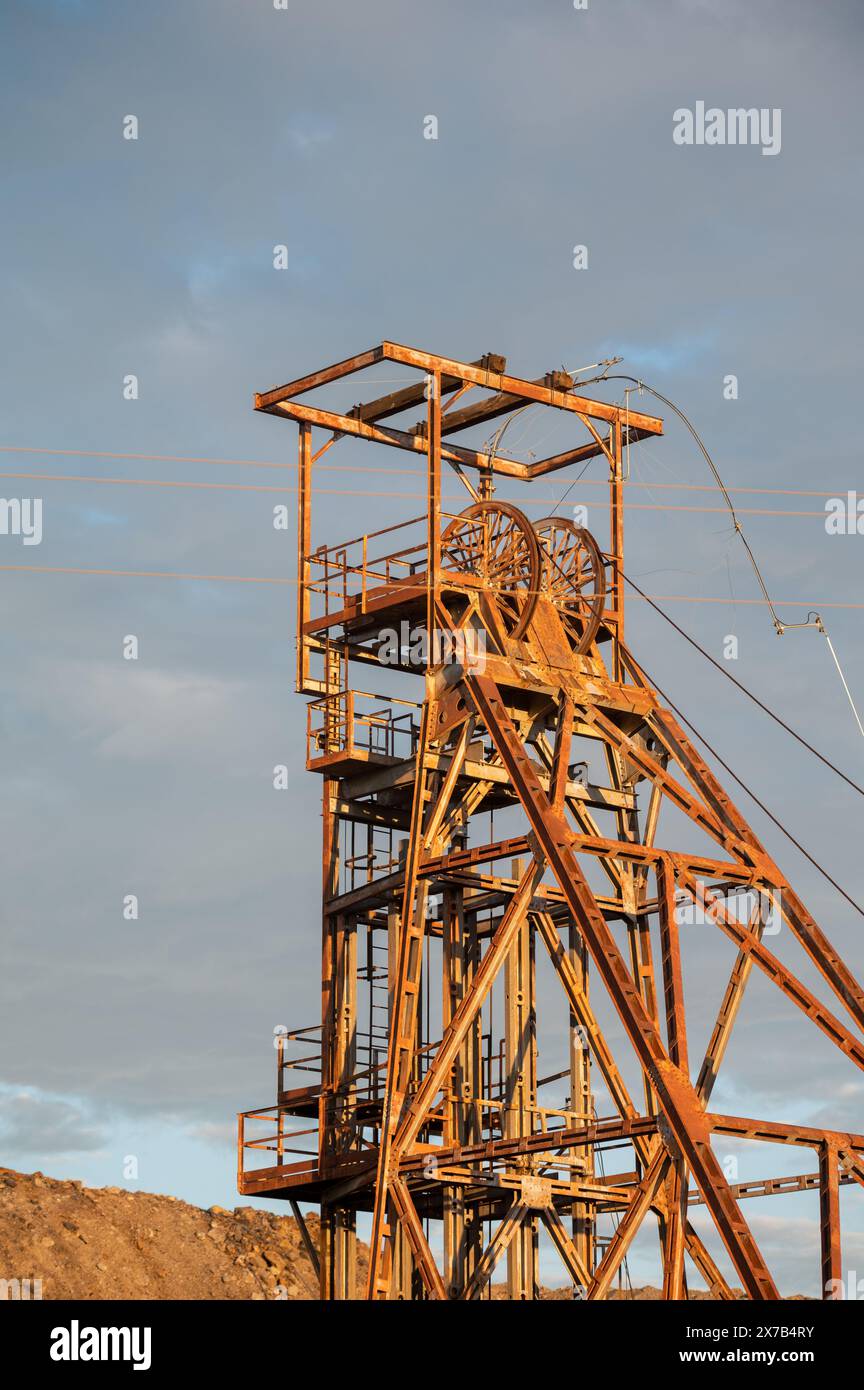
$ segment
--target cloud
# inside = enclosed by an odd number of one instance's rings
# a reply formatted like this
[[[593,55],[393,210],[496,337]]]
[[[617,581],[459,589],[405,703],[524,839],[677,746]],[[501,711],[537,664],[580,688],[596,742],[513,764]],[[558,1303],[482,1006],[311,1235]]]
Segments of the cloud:
[[[601,355],[620,355],[625,359],[618,370],[624,371],[643,368],[660,372],[676,372],[689,370],[714,347],[717,337],[716,332],[708,329],[695,333],[683,333],[669,341],[652,343],[624,342],[605,345]]]
[[[209,1122],[205,1121],[188,1127],[187,1131],[190,1138],[202,1140],[215,1145],[220,1149],[237,1146],[237,1127],[235,1123],[227,1121],[221,1122]]]
[[[92,1121],[82,1104],[32,1088],[10,1088],[0,1085],[0,1150],[11,1159],[44,1154],[59,1155],[98,1150],[105,1143],[105,1132]]]

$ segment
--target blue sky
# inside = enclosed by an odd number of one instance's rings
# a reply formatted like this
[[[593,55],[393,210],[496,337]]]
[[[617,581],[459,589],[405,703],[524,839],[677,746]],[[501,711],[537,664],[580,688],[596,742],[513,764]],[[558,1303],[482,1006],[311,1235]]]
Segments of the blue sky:
[[[560,0],[532,4],[330,0],[281,13],[268,0],[13,4],[4,7],[0,102],[5,129],[1,312],[8,352],[0,392],[0,471],[291,487],[291,472],[174,461],[187,457],[292,462],[294,428],[251,413],[252,393],[389,338],[468,359],[493,350],[527,376],[617,353],[692,416],[730,486],[843,493],[859,484],[860,8],[851,3],[592,0],[585,13]],[[233,1205],[233,1113],[271,1099],[273,1025],[307,1023],[318,970],[317,785],[303,772],[303,705],[292,693],[293,593],[289,587],[7,571],[1,589],[4,872],[0,1162],[118,1184],[126,1155],[139,1155],[140,1187]],[[720,601],[675,606],[674,615],[716,655],[729,631],[741,642],[736,674],[861,781],[864,749],[822,640],[810,632],[775,638],[740,547],[714,494],[665,492],[660,484],[710,481],[689,435],[671,419],[665,437],[634,453],[627,564],[654,592]],[[154,488],[113,482],[37,482],[4,477],[5,495],[44,496],[44,540],[37,550],[0,536],[0,564],[291,577],[294,536],[272,529],[272,506],[292,493]],[[651,672],[854,897],[864,896],[857,799],[728,688],[648,611],[632,603],[629,637]],[[717,1107],[864,1127],[861,1084],[765,994],[729,1056]],[[862,538],[825,535],[822,498],[741,496],[743,521],[775,595],[814,606],[862,603]],[[769,160],[755,148],[681,148],[672,142],[672,111],[696,103],[783,108],[783,151]],[[859,920],[755,810],[752,822],[859,975],[864,973]],[[387,485],[371,473],[332,473],[326,502],[329,539],[404,516],[405,500],[367,495]],[[795,1288],[812,1282],[813,1203],[749,1204]],[[860,611],[824,608],[852,690],[864,692]],[[691,986],[708,1010],[726,959],[705,948]],[[851,1264],[864,1230],[862,1207],[846,1194]],[[288,792],[274,793],[269,772],[281,762],[297,771]],[[765,1176],[763,1159],[741,1153],[742,1176]],[[139,635],[140,661],[122,661],[122,638]],[[378,464],[346,442],[339,463]],[[125,894],[139,895],[139,921],[122,920]],[[588,270],[572,269],[573,245],[589,246]],[[539,446],[540,425],[527,418],[523,447]],[[138,141],[121,138],[126,115],[139,117]],[[723,400],[726,374],[739,376],[739,399]],[[273,270],[274,245],[288,246],[288,270]],[[439,140],[422,139],[427,114],[439,117]],[[770,1155],[804,1172],[810,1155]],[[138,400],[123,399],[123,378],[138,376]],[[161,455],[165,461],[97,457],[98,453]],[[716,511],[651,510],[670,501]]]

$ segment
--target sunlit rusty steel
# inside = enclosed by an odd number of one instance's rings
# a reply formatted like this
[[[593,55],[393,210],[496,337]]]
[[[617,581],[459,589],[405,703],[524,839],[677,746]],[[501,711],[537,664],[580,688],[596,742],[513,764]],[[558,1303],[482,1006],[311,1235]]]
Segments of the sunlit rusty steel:
[[[864,1181],[864,1135],[716,1114],[708,1103],[755,967],[856,1066],[864,1068],[864,993],[642,672],[624,637],[623,539],[625,451],[664,428],[658,418],[584,396],[579,383],[560,369],[530,381],[507,374],[505,358],[489,353],[470,364],[388,343],[255,397],[255,410],[299,423],[296,690],[308,697],[307,767],[323,777],[321,1021],[277,1036],[276,1103],[239,1116],[238,1185],[242,1194],[315,1204],[322,1214],[317,1262],[322,1299],[468,1299],[486,1298],[501,1267],[510,1299],[539,1298],[541,1249],[560,1260],[560,1274],[586,1302],[609,1295],[648,1216],[656,1217],[663,1298],[685,1299],[695,1269],[716,1298],[777,1299],[776,1282],[740,1206],[741,1199],[817,1191],[824,1296],[842,1276],[839,1187]],[[426,511],[334,544],[312,533],[315,462],[339,440],[354,437],[426,460]],[[556,510],[529,521],[532,482],[596,457],[609,472],[609,533],[603,540]],[[729,976],[704,1056],[688,1037],[685,957],[698,955],[701,931],[730,941]],[[811,1147],[818,1171],[798,1176],[731,1182],[711,1144],[720,1138]],[[502,425],[485,440],[453,438],[531,407],[556,417],[573,435],[559,452],[523,462],[501,451]],[[771,913],[816,967],[847,1019],[827,1007],[764,943]],[[415,375],[397,389],[335,411],[330,387],[385,363]],[[364,1286],[357,1282],[357,1218],[371,1216],[370,1263]],[[612,1005],[628,1045],[617,1059],[594,1009]],[[442,506],[443,466],[466,494],[461,510]],[[717,1235],[705,1240],[688,1220],[690,1206],[705,1205]],[[677,842],[686,822],[694,848]],[[682,906],[700,925],[682,926]]]

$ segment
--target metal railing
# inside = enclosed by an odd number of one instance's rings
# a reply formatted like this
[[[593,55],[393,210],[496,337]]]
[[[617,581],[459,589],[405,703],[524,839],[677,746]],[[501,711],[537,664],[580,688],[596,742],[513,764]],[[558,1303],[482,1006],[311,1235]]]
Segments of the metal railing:
[[[417,702],[348,689],[334,692],[313,701],[307,706],[307,764],[314,763],[315,759],[338,753],[350,756],[358,751],[372,757],[384,757],[396,760],[410,757],[415,753],[419,731],[419,718],[414,715],[420,708]],[[374,702],[374,708],[363,708],[365,702]],[[400,712],[395,712],[394,706],[402,707]]]
[[[409,583],[416,576],[425,576],[428,565],[428,517],[424,514],[328,547],[320,546],[305,557],[309,567],[308,593],[318,600],[316,617],[328,616],[346,607],[350,600],[359,597],[361,613],[365,611],[368,593],[373,590],[377,592]],[[415,535],[403,537],[406,543],[393,550],[378,554],[380,538],[410,529],[415,527]],[[458,515],[441,510],[440,519],[445,524]]]
[[[285,1106],[276,1105],[238,1114],[238,1179],[253,1174],[259,1168],[284,1167],[286,1176],[296,1179],[312,1175],[317,1171],[319,1158],[318,1125],[300,1129],[290,1128],[285,1122],[291,1118]],[[264,1154],[270,1160],[255,1164],[250,1161],[250,1156]],[[264,1126],[264,1133],[249,1135],[249,1126]],[[314,1136],[314,1145],[309,1147],[309,1136]],[[297,1140],[306,1142],[298,1147]]]
[[[320,617],[345,608],[351,598],[359,597],[364,612],[368,590],[403,584],[416,574],[425,571],[427,561],[426,516],[421,516],[327,547],[321,546],[308,556],[310,575],[308,591],[322,600]],[[411,528],[423,528],[419,536],[403,546],[387,553],[370,555],[380,537]]]
[[[303,1073],[320,1081],[322,1073],[322,1028],[321,1023],[297,1029],[280,1031],[275,1034],[275,1045],[277,1056],[277,1095],[283,1091],[292,1088],[286,1085],[286,1074],[292,1072]],[[294,1049],[300,1049],[300,1056],[294,1055]],[[296,1085],[309,1084],[298,1079]]]

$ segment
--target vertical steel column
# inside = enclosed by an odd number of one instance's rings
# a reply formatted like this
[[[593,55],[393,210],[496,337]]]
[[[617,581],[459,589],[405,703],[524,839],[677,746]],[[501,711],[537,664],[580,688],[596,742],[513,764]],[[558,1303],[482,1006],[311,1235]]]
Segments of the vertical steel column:
[[[523,1138],[532,1133],[537,1097],[534,927],[530,917],[519,927],[505,962],[505,1030],[504,1047],[505,1069],[502,1099],[504,1107],[502,1114],[504,1137],[510,1139]],[[507,1250],[507,1275],[508,1297],[515,1300],[533,1300],[539,1297],[538,1240],[537,1218],[528,1215],[521,1222]],[[511,874],[518,883],[524,868],[520,861],[513,861]],[[532,1167],[530,1159],[518,1161],[518,1167],[529,1175]],[[513,1200],[518,1203],[522,1198],[518,1194]]]
[[[390,1234],[389,1249],[390,1266],[388,1299],[399,1301],[411,1301],[415,1270],[413,1254],[406,1233],[398,1221]],[[395,901],[388,909],[388,1037],[392,1014],[394,993],[397,977],[401,923],[401,912]]]
[[[328,1301],[348,1301],[356,1298],[356,1213],[345,1208],[322,1203],[320,1223],[321,1231],[321,1267],[320,1272],[321,1298]]]
[[[318,1109],[318,1133],[319,1165],[324,1162],[331,1149],[332,1060],[334,1049],[334,963],[333,940],[336,918],[327,908],[338,892],[340,860],[339,847],[339,821],[333,810],[338,784],[336,780],[325,777],[323,781],[322,804],[322,895],[324,907],[322,921],[321,1011],[321,1092]],[[320,1298],[327,1301],[333,1297],[332,1263],[333,1239],[333,1223],[322,1205],[320,1225]]]
[[[356,1102],[357,1038],[356,1000],[357,992],[357,921],[340,917],[333,918],[333,1009],[332,1054],[328,1071],[332,1081],[333,1101],[329,1128],[331,1153],[344,1153],[352,1147],[354,1140],[354,1115]]]
[[[445,891],[443,907],[443,986],[442,1021],[445,1031],[471,984],[477,964],[478,948],[475,919],[466,920],[463,889],[450,888]],[[480,1083],[481,1045],[481,1025],[479,1019],[473,1025],[455,1060],[445,1092],[444,1115],[444,1145],[460,1145],[478,1142],[481,1136],[477,1099]],[[453,1184],[443,1186],[444,1282],[450,1298],[459,1297],[472,1276],[482,1252],[482,1232],[479,1224],[465,1208],[463,1185]]]
[[[569,1050],[571,1123],[590,1124],[593,1120],[593,1100],[591,1090],[590,1055],[584,1031],[571,1008],[569,1016]],[[571,1211],[573,1240],[582,1263],[589,1272],[593,1274],[595,1254],[596,1220],[593,1203],[578,1201],[573,1203]],[[579,987],[587,1000],[589,996],[588,951],[572,918],[568,927],[568,957]],[[592,1181],[595,1171],[594,1146],[587,1146],[583,1154],[586,1164],[586,1179]]]
[[[326,1042],[322,1055],[322,1079],[325,1084],[326,1109],[322,1141],[322,1159],[325,1163],[351,1150],[355,1140],[356,1084],[354,1080],[357,1067],[356,1004],[357,982],[357,922],[332,913],[328,918],[328,974],[330,983],[328,1019],[323,1032]],[[356,1298],[356,1222],[354,1213],[344,1207],[322,1206],[321,1280],[327,1292],[321,1296],[333,1300]]]
[[[435,371],[428,376],[427,429],[428,492],[427,501],[427,553],[428,557],[427,580],[427,657],[430,667],[433,661],[435,618],[441,559],[441,504],[440,500],[441,462],[441,371]]]
[[[301,693],[305,688],[309,673],[308,648],[304,627],[310,616],[310,596],[309,585],[310,575],[311,523],[311,425],[302,422],[299,427],[298,456],[298,558],[297,583],[296,690]]]
[[[842,1263],[840,1229],[838,1151],[834,1143],[826,1142],[819,1149],[820,1205],[821,1268],[822,1276],[822,1299],[829,1299],[836,1295],[837,1281],[842,1280]]]
[[[624,546],[623,463],[622,454],[622,429],[620,419],[610,426],[610,440],[613,456],[610,478],[610,554],[612,561],[612,589],[616,617],[612,664],[613,678],[617,681],[623,679],[623,668],[620,649],[624,639],[624,585],[623,568]]]
[[[385,1267],[393,1207],[390,1163],[393,1137],[411,1080],[416,1049],[419,997],[422,984],[423,948],[426,930],[427,882],[418,876],[423,843],[423,829],[429,796],[431,749],[430,725],[437,707],[430,699],[427,677],[427,698],[424,704],[416,756],[411,821],[403,877],[402,908],[390,995],[387,1074],[380,1134],[367,1296],[371,1298],[387,1297],[389,1282]]]

